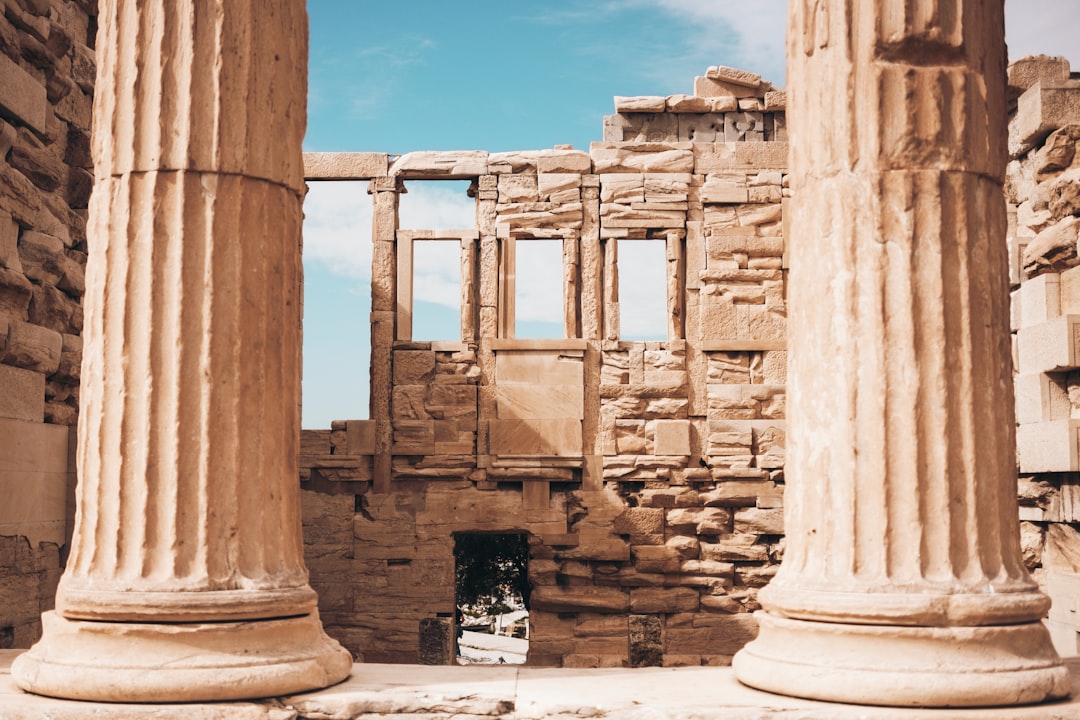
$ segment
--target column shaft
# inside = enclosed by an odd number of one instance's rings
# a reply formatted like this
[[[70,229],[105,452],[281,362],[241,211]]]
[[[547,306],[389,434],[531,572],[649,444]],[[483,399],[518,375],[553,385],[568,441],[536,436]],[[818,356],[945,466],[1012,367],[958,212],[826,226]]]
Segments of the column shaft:
[[[1034,702],[1068,694],[1067,679],[1039,621],[1049,605],[1021,563],[1015,488],[1015,458],[1003,180],[1005,153],[1005,59],[1002,0],[882,0],[856,6],[844,0],[793,0],[789,17],[789,54],[791,171],[789,374],[786,555],[775,580],[761,592],[761,636],[736,657],[736,673],[745,683],[778,692],[832,700],[899,705],[978,705]]]
[[[32,692],[88,700],[123,701],[225,700],[292,693],[338,682],[351,670],[351,656],[323,633],[303,559],[298,486],[300,327],[300,239],[303,180],[300,146],[306,121],[306,17],[303,0],[102,0],[93,146],[97,179],[90,206],[77,509],[71,556],[59,586],[55,611],[43,617],[44,638],[12,667],[17,684]]]

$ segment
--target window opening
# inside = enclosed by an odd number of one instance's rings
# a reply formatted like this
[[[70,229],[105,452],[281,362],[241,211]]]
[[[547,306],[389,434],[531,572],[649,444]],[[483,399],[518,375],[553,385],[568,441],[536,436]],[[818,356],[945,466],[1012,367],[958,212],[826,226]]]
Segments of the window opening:
[[[519,239],[514,242],[514,314],[515,324],[514,337],[525,339],[545,339],[566,337],[564,314],[565,293],[564,288],[563,243],[561,239]]]
[[[458,664],[524,664],[527,655],[529,636],[529,598],[528,565],[529,553],[528,536],[524,533],[459,533],[455,536],[455,588],[458,634],[457,640]]]
[[[368,419],[370,389],[367,369],[370,364],[371,251],[372,205],[367,192],[367,181],[310,181],[304,202],[303,253],[304,286],[303,290],[302,427],[306,429],[327,429],[333,420]]]
[[[413,245],[413,272],[412,339],[424,341],[461,341],[461,271],[462,249],[460,240],[414,240]]]
[[[635,341],[668,340],[668,305],[666,240],[633,240],[619,239],[618,244],[618,276],[620,339]]]

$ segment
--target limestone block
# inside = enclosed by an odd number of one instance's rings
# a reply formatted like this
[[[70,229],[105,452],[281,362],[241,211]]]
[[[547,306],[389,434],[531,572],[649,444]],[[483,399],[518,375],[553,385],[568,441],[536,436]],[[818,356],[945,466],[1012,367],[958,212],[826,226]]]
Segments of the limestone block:
[[[387,153],[363,152],[305,152],[303,156],[305,178],[309,180],[362,180],[386,176],[388,168],[388,157]]]
[[[640,573],[677,573],[683,560],[679,551],[673,548],[663,545],[631,545],[631,554],[634,564],[635,570]]]
[[[17,319],[26,318],[30,301],[33,295],[33,285],[21,271],[0,268],[0,314]],[[0,342],[0,352],[3,351],[4,344]]]
[[[18,245],[19,227],[8,213],[0,209],[0,268],[8,268],[22,273],[22,268],[18,253]]]
[[[61,333],[29,323],[13,320],[9,324],[6,351],[1,362],[49,375],[59,368],[63,342]]]
[[[580,202],[560,204],[546,202],[514,203],[496,205],[497,223],[515,229],[552,228],[560,231],[549,236],[562,237],[565,230],[581,228],[583,207]],[[533,233],[521,233],[528,237],[538,237]]]
[[[1046,592],[1052,601],[1047,624],[1056,649],[1062,657],[1071,657],[1077,655],[1080,650],[1080,575],[1055,571],[1046,573]]]
[[[550,384],[501,383],[496,386],[497,416],[501,419],[528,418],[547,418],[562,417],[582,419],[584,410],[584,393],[582,385]]]
[[[694,166],[693,143],[686,142],[666,143],[601,143],[593,142],[590,147],[590,154],[596,174],[624,172],[675,172],[680,173],[693,172]]]
[[[581,353],[537,350],[499,350],[496,354],[496,380],[497,384],[516,383],[568,385],[583,385],[583,358]]]
[[[745,185],[726,180],[721,180],[713,176],[709,176],[701,190],[701,199],[703,203],[735,204],[749,202],[749,190]]]
[[[387,175],[403,177],[407,179],[467,179],[487,174],[488,153],[484,151],[416,151],[401,156],[391,164]]]
[[[394,372],[394,385],[424,385],[432,379],[435,369],[435,352],[426,350],[398,350],[393,352]]]
[[[1044,84],[1040,81],[1030,86],[1018,99],[1016,113],[1009,127],[1009,152],[1014,158],[1026,152],[1046,138],[1051,132],[1066,125],[1080,121],[1080,87],[1052,87]]]
[[[697,76],[694,81],[694,95],[700,97],[726,97],[730,98],[757,97],[760,93],[760,89],[727,82],[702,76]]]
[[[31,231],[24,231],[19,240],[19,257],[25,274],[30,278],[55,285],[59,283],[65,272],[63,261],[64,256],[64,243],[60,239],[41,232]]]
[[[1048,136],[1044,144],[1037,152],[1034,157],[1034,174],[1041,180],[1043,176],[1057,173],[1068,169],[1072,164],[1076,155],[1076,144],[1080,137],[1080,125],[1070,124],[1056,130]],[[1035,187],[1030,190],[1018,192],[1017,196],[1021,197],[1034,195]]]
[[[1080,167],[1065,172],[1050,182],[1048,190],[1048,208],[1052,217],[1056,220],[1075,215],[1080,215]],[[1078,90],[1078,98],[1080,98],[1080,90]]]
[[[44,422],[45,376],[41,373],[6,365],[0,364],[0,387],[3,391],[0,395],[0,417],[35,422]]]
[[[498,183],[499,203],[538,202],[540,200],[537,188],[537,175],[521,174],[507,174],[499,176]]]
[[[582,432],[581,421],[576,419],[537,419],[498,419],[489,420],[489,452],[496,456],[534,455],[568,457],[578,457],[582,455]]]
[[[630,590],[630,613],[688,613],[697,612],[700,606],[699,593],[695,590],[688,588],[636,588]]]
[[[758,89],[762,83],[762,78],[759,74],[748,71],[726,66],[712,66],[707,69],[705,76],[710,79],[731,84],[743,86],[754,89]]]
[[[538,199],[542,201],[557,201],[553,198],[557,197],[566,202],[576,202],[580,200],[581,174],[577,173],[555,173],[545,172],[538,175],[536,179],[537,185]]]
[[[440,420],[451,419],[459,419],[467,421],[475,421],[477,414],[477,385],[454,383],[455,384],[436,383],[427,387],[425,398],[425,408],[432,417]]]
[[[746,141],[732,144],[735,160],[735,166],[757,169],[775,168],[780,169],[786,169],[788,162],[788,143],[779,141],[765,142],[752,141],[748,138]]]
[[[764,124],[761,112],[733,112],[724,114],[724,142],[764,141]]]
[[[629,608],[629,597],[626,591],[613,588],[593,587],[568,587],[550,586],[534,588],[530,598],[530,609],[546,612],[626,612]]]
[[[757,622],[751,614],[743,612],[734,614],[696,615],[687,623],[669,623],[665,631],[665,650],[677,649],[682,652],[714,656],[718,655],[731,656],[757,636]]]
[[[779,508],[760,509],[755,507],[737,509],[734,514],[734,533],[782,535],[784,531],[784,519],[783,510]]]
[[[1080,232],[1080,219],[1069,215],[1038,233],[1022,250],[1022,260],[1023,272],[1029,276],[1033,276],[1048,270],[1060,270],[1077,265],[1079,261],[1077,255],[1077,239]]]
[[[664,543],[664,511],[659,508],[652,508],[636,507],[627,509],[613,520],[612,527],[612,532],[621,535],[628,535],[631,543],[635,545],[660,544]]]
[[[3,54],[0,58],[0,107],[40,133],[46,133],[47,110],[46,86],[36,79],[7,56]]]
[[[613,97],[616,112],[621,113],[651,113],[664,112],[667,99],[663,96],[636,96],[632,97],[618,96]]]
[[[347,452],[351,455],[362,455],[375,454],[375,420],[350,420],[346,422],[347,430]]]
[[[552,173],[559,174],[566,173],[587,174],[593,172],[591,159],[588,153],[578,150],[550,150],[537,152],[534,159],[538,174]]]
[[[691,455],[690,444],[690,424],[688,420],[657,420],[652,423],[654,435],[654,455],[680,455],[687,456]]]
[[[1021,283],[1018,298],[1020,313],[1020,328],[1033,326],[1057,317],[1061,314],[1060,309],[1060,276],[1055,273],[1045,273]]]
[[[1068,419],[1071,413],[1071,407],[1063,376],[1037,373],[1035,374],[1019,374],[1014,377],[1016,400],[1016,419],[1019,424],[1037,423]]]
[[[1077,345],[1080,338],[1077,326],[1080,321],[1080,316],[1072,315],[1065,315],[1039,324],[1021,329],[1017,334],[1019,353],[1019,373],[1030,374],[1046,372],[1057,372],[1077,367],[1078,363]]]
[[[634,202],[643,202],[645,198],[645,174],[617,173],[607,173],[599,176],[600,180],[600,197],[601,203],[617,203],[628,205]]]
[[[1070,62],[1064,57],[1058,56],[1032,55],[1009,63],[1007,70],[1008,87],[1023,91],[1035,84],[1041,82],[1051,87],[1059,85],[1068,80],[1070,76]]]
[[[709,112],[712,108],[712,104],[708,98],[704,98],[691,95],[679,94],[666,97],[666,110],[671,113],[704,113]]]
[[[615,420],[615,434],[616,452],[621,455],[642,454],[646,453],[645,421],[641,420]]]
[[[1059,309],[1061,314],[1080,314],[1080,268],[1071,268],[1061,273],[1059,279]]]
[[[766,238],[755,235],[753,231],[746,229],[716,232],[708,236],[706,240],[706,247],[710,263],[731,257],[734,254],[739,253],[761,257],[779,257],[783,255],[784,245],[782,238]]]
[[[716,543],[702,543],[701,554],[703,560],[729,564],[735,562],[766,562],[768,558],[768,549],[766,545],[760,543],[758,534],[752,534],[740,533],[736,527],[736,533],[721,536]]]
[[[731,533],[732,513],[724,508],[710,507],[697,509],[687,508],[678,508],[667,511],[667,526],[673,532],[690,535],[703,535],[725,533]]]
[[[741,227],[755,227],[780,222],[782,215],[782,207],[779,202],[766,204],[749,204],[736,207],[736,213]]]
[[[787,93],[781,90],[773,90],[764,92],[764,109],[769,112],[778,111],[785,111],[787,108]]]
[[[1080,469],[1078,462],[1078,439],[1077,432],[1080,427],[1080,421],[1069,419],[1049,422],[1033,423],[1020,425],[1017,430],[1017,453],[1020,472],[1025,473],[1052,472],[1074,472]]]
[[[724,142],[724,113],[735,109],[734,106],[728,108],[728,103],[719,104],[717,100],[727,100],[723,98],[704,98],[708,105],[708,111],[700,113],[683,113],[677,115],[677,140],[686,142],[705,143]],[[730,104],[734,105],[733,99]]]

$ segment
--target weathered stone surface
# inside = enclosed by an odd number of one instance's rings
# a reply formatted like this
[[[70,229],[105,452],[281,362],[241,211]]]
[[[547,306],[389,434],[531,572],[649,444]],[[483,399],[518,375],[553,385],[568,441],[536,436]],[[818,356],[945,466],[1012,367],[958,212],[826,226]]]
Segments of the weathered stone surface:
[[[1047,271],[1062,270],[1077,265],[1080,261],[1077,256],[1077,238],[1080,231],[1080,219],[1073,216],[1067,216],[1041,232],[1028,244],[1023,253],[1023,266],[1025,274],[1036,275]]]
[[[99,183],[92,207],[88,246],[95,255],[87,297],[86,374],[81,395],[79,513],[54,612],[42,615],[43,639],[13,665],[12,675],[24,690],[85,700],[152,701],[225,700],[299,691],[337,682],[351,671],[351,656],[323,633],[303,559],[298,508],[297,428],[299,344],[301,137],[303,132],[306,41],[304,9],[297,2],[260,3],[258,16],[240,2],[223,7],[217,42],[191,31],[196,18],[183,4],[169,5],[154,16],[156,40],[124,34],[116,18],[138,18],[148,10],[126,0],[102,6],[100,69],[93,149]],[[81,282],[69,272],[63,237],[45,228],[23,231],[18,244],[23,268],[37,283],[29,315],[38,322],[73,326],[74,305],[61,303],[60,280],[74,290]],[[4,361],[50,375],[59,369],[65,344],[60,332],[17,320],[9,325]],[[57,190],[64,165],[38,140],[21,131],[14,165],[41,191]],[[50,382],[46,419],[61,424],[74,420],[64,386]],[[90,109],[87,97],[66,85],[56,115],[71,122]],[[283,69],[251,84],[246,73],[278,62]],[[141,66],[139,87],[126,81],[126,69]],[[239,402],[250,387],[260,387],[260,402]],[[68,49],[67,41],[50,36],[48,47]],[[206,64],[213,72],[191,74],[192,65]],[[243,94],[229,91],[235,82],[246,82]],[[170,515],[146,511],[151,507],[175,509]]]

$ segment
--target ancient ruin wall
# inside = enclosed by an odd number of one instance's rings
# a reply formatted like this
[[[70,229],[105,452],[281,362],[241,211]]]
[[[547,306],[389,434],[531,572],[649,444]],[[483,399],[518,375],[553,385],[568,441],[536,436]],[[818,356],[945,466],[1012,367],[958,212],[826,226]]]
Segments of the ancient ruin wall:
[[[1080,534],[1075,523],[1080,522],[1080,461],[1077,450],[1080,412],[1080,359],[1076,326],[1080,319],[1080,258],[1077,253],[1080,212],[1080,82],[1065,59],[1040,56],[1016,63],[1009,69],[1014,108],[1010,126],[1010,157],[1006,190],[1010,211],[1010,246],[1015,384],[1017,406],[1020,516],[1025,560],[1054,600],[1049,622],[1058,651],[1064,656],[1077,654],[1079,621],[1074,600],[1080,592]]]
[[[718,70],[695,81],[695,95],[620,99],[589,153],[567,149],[516,153],[416,153],[396,159],[374,154],[308,155],[311,178],[370,178],[375,207],[371,420],[339,422],[330,430],[304,432],[302,454],[307,558],[328,630],[367,660],[414,662],[419,619],[453,612],[453,533],[524,531],[530,533],[533,606],[529,663],[571,666],[724,663],[755,633],[756,592],[772,577],[783,551],[784,386],[786,370],[783,206],[787,147],[783,94],[752,75]],[[1076,621],[1071,610],[1080,563],[1076,530],[1077,451],[1073,314],[1080,316],[1076,173],[1080,88],[1062,59],[1015,63],[1010,72],[1014,109],[1009,187],[1014,294],[1021,516],[1026,564],[1057,599],[1051,620],[1060,647],[1075,646]],[[559,238],[564,242],[566,341],[532,341],[514,339],[507,276],[514,244],[532,238]],[[410,243],[437,237],[462,244],[462,342],[430,343],[411,335]],[[618,243],[625,238],[648,238],[665,245],[668,264],[668,340],[660,342],[620,341]],[[478,226],[471,230],[396,231],[396,199],[412,179],[472,179]]]
[[[309,155],[309,178],[370,178],[374,203],[371,420],[338,422],[329,430],[302,433],[306,556],[327,630],[366,661],[416,661],[418,620],[453,612],[453,533],[525,531],[530,536],[531,624],[529,663],[570,666],[725,663],[754,633],[755,592],[771,578],[782,553],[782,472],[784,437],[785,314],[782,215],[786,155],[783,94],[751,73],[718,68],[696,81],[694,95],[616,99],[616,114],[605,120],[604,139],[586,152],[566,148],[522,153],[413,153],[397,159],[374,155]],[[412,243],[429,238],[459,243],[462,263],[461,341],[432,343],[411,333]],[[564,340],[518,339],[514,321],[515,249],[538,238],[562,242],[563,286],[549,301],[563,306]],[[655,242],[666,257],[667,339],[640,343],[621,339],[619,296],[639,290],[619,283],[619,244],[629,239]],[[478,220],[474,229],[398,230],[397,196],[420,179],[471,179]]]
[[[89,0],[7,0],[0,12],[0,409],[0,585],[0,647],[27,647],[40,636],[40,612],[52,608],[73,506],[68,499],[74,483],[73,461],[74,435],[69,433],[77,418],[84,280],[86,208],[93,180],[90,143],[96,3]]]

